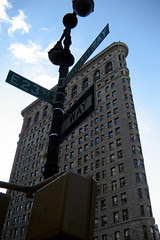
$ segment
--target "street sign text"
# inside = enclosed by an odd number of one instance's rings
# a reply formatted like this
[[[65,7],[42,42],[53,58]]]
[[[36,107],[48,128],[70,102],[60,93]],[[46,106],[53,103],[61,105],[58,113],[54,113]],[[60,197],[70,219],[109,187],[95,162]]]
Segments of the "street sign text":
[[[7,77],[6,82],[28,93],[49,103],[53,104],[53,102],[55,102],[56,97],[56,93],[54,92],[49,91],[48,89],[44,88],[41,86],[25,78],[14,72],[10,70]]]
[[[62,131],[61,129],[62,135],[63,137],[67,135],[85,119],[94,109],[94,86],[92,86],[92,87],[88,89],[76,103],[66,112],[64,116],[64,120],[62,126]]]
[[[100,44],[109,33],[109,25],[108,23],[105,27],[93,42],[86,51],[75,65],[71,70],[66,77],[66,81],[65,84],[67,84],[73,77],[81,67],[91,55],[94,51]]]

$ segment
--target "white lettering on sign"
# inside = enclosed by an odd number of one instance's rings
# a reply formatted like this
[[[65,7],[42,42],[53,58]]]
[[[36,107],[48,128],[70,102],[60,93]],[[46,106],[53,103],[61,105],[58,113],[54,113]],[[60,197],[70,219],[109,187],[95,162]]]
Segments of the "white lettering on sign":
[[[20,77],[15,74],[13,74],[10,81],[12,85],[13,83],[14,86],[18,86],[18,82],[17,82],[19,78]]]
[[[84,113],[85,113],[86,110],[91,107],[92,103],[92,95],[90,95],[75,109],[63,123],[62,127],[62,131],[64,131],[73,123]]]

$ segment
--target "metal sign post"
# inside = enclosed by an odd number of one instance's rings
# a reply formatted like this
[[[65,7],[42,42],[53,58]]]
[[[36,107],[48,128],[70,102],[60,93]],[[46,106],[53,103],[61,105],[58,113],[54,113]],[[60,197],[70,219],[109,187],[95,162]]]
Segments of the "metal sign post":
[[[47,178],[58,172],[58,165],[59,147],[61,140],[61,134],[64,136],[73,130],[73,129],[81,120],[88,116],[88,112],[93,111],[93,96],[84,94],[84,96],[69,110],[72,111],[72,117],[64,120],[64,126],[61,131],[62,124],[63,120],[64,110],[63,106],[64,102],[65,94],[65,87],[86,61],[105,38],[109,33],[109,24],[107,24],[90,46],[75,65],[69,73],[68,72],[69,67],[73,64],[74,60],[73,56],[70,52],[69,48],[71,44],[71,40],[70,31],[75,25],[68,26],[68,21],[67,24],[65,23],[66,28],[60,39],[54,47],[49,53],[49,57],[52,63],[60,66],[60,74],[58,84],[57,92],[52,92],[10,70],[7,77],[6,82],[28,93],[49,103],[54,105],[53,116],[51,126],[47,156],[47,160],[44,169],[44,178]],[[69,18],[75,18],[74,14],[69,14]],[[64,49],[61,43],[64,38]]]

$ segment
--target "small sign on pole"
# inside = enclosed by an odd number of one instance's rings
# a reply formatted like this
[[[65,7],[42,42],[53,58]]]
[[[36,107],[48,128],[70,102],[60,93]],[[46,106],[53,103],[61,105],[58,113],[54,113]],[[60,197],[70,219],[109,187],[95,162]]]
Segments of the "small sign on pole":
[[[90,114],[94,111],[94,99],[95,101],[94,94],[94,85],[91,86],[80,98],[64,115],[64,120],[63,122],[61,131],[62,137],[63,138],[69,134],[71,132]]]

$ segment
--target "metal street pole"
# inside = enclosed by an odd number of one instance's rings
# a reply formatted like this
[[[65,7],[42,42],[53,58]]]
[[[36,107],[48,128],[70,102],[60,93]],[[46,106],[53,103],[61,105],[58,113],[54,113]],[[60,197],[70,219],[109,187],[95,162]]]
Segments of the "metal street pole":
[[[77,19],[76,15],[83,16],[83,17],[88,15],[92,12],[94,8],[94,4],[93,0],[73,0],[73,6],[74,12],[65,15],[63,19],[63,23],[66,28],[65,29],[60,39],[57,43],[49,52],[49,58],[52,63],[59,66],[59,79],[57,88],[57,92],[56,101],[54,105],[52,122],[49,137],[49,142],[46,163],[44,169],[43,176],[44,174],[44,180],[52,176],[58,172],[59,168],[58,166],[59,148],[61,136],[61,127],[63,118],[64,110],[65,88],[64,80],[67,75],[70,66],[72,66],[74,62],[74,58],[69,49],[71,44],[71,35],[70,37],[71,29],[77,25]],[[63,40],[64,47],[61,45]]]

